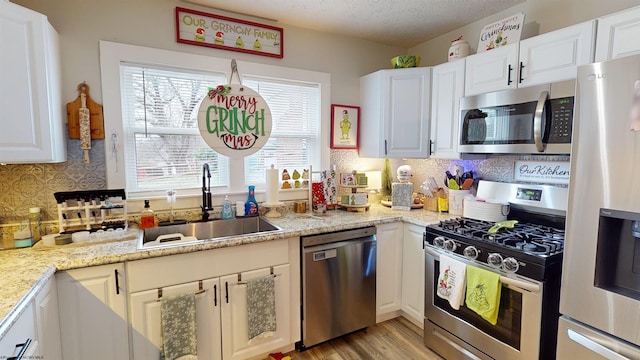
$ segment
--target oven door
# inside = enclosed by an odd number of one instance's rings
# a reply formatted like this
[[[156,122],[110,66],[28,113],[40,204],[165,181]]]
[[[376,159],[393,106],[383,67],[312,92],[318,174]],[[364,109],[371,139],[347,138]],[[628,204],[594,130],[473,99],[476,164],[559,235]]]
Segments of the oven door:
[[[492,325],[462,304],[459,311],[452,309],[448,302],[435,295],[439,265],[439,255],[441,250],[426,246],[425,251],[426,280],[425,295],[425,344],[447,359],[539,359],[539,342],[541,330],[542,294],[542,284],[536,282],[501,276],[502,289],[498,321],[496,325]],[[491,271],[495,270],[475,263],[471,263],[456,255],[456,259],[466,262],[470,265],[479,266]]]

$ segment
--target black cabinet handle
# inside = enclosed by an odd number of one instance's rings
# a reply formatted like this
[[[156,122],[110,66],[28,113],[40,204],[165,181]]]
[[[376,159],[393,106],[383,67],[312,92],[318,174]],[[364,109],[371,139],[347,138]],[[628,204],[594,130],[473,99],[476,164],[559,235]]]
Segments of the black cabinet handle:
[[[386,155],[388,154],[387,147],[387,141],[385,138],[384,145],[384,154]]]
[[[214,285],[213,289],[214,293],[214,307],[217,306],[217,285]]]
[[[435,141],[431,140],[429,142],[429,155],[431,155],[435,152],[433,150],[434,142]]]
[[[508,85],[512,85],[510,84],[514,81],[511,80],[511,74],[513,70],[513,68],[509,63],[508,68]]]
[[[523,79],[523,77],[522,76],[524,67],[525,67],[522,61],[520,63],[519,79],[519,83],[522,83]]]
[[[426,232],[423,232],[423,237],[422,248],[424,251],[425,247],[425,244],[427,240],[427,236]]]
[[[226,303],[229,303],[229,297],[228,286],[228,282],[225,282],[225,299]]]
[[[119,281],[118,270],[116,269],[114,270],[115,278],[116,294],[118,295],[120,294],[119,285]]]
[[[5,359],[8,360],[21,360],[23,357],[32,340],[28,338],[25,342],[20,344],[16,344],[15,348],[21,348],[16,357],[9,357]]]

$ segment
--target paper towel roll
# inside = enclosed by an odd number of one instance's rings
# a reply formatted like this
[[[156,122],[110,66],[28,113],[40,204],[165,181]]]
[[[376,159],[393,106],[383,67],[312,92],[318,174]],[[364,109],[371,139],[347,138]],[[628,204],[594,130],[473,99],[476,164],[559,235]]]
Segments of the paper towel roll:
[[[266,204],[277,204],[279,201],[278,197],[279,187],[279,170],[273,167],[275,166],[271,164],[271,168],[268,168],[265,170],[266,174]]]

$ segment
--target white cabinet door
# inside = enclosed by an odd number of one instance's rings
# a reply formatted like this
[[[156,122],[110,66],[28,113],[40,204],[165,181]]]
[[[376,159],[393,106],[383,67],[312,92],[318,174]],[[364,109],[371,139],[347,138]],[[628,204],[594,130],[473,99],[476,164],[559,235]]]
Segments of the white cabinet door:
[[[402,285],[402,309],[404,314],[417,325],[422,327],[424,319],[425,283],[425,260],[423,242],[423,235],[425,227],[411,224],[404,224],[403,252]]]
[[[40,292],[35,299],[36,327],[37,337],[39,345],[39,349],[34,354],[43,356],[44,359],[51,360],[57,360],[62,359],[61,341],[57,291],[55,277],[51,277],[44,285]]]
[[[247,297],[247,286],[243,282],[250,279],[259,278],[270,274],[269,268],[245,272],[241,273],[240,281],[237,274],[221,277],[221,286],[223,291],[221,312],[222,318],[222,341],[223,359],[227,360],[234,359],[244,359],[267,353],[291,344],[290,303],[290,283],[289,264],[273,267],[275,278],[276,333],[271,336],[249,340]]]
[[[386,124],[386,157],[393,158],[428,158],[430,106],[431,68],[413,68],[398,72],[393,70],[386,71],[388,88],[384,101],[388,101],[388,120]]]
[[[439,65],[433,68],[432,91],[431,140],[431,151],[430,155],[432,158],[447,159],[459,159],[460,155],[458,151],[460,115],[460,100],[464,95],[465,59],[460,60]]]
[[[6,359],[13,356],[16,356],[22,349],[27,340],[31,341],[27,348],[27,352],[32,352],[34,348],[38,348],[37,343],[35,325],[34,307],[32,301],[13,324],[5,335],[0,340],[0,359]]]
[[[518,66],[518,44],[515,43],[485,52],[466,57],[465,90],[465,96],[469,96],[489,92],[517,88]]]
[[[0,61],[0,119],[0,163],[34,163],[66,161],[66,150],[63,131],[60,84],[61,72],[59,62],[60,57],[58,35],[48,22],[46,16],[7,1],[0,3],[0,46],[2,53]]]
[[[555,82],[576,78],[578,65],[587,64],[593,62],[594,44],[594,37],[596,29],[596,20],[586,22],[571,26],[521,41],[519,55],[520,60],[519,65],[520,73],[518,77],[519,87]]]
[[[56,274],[60,315],[60,322],[63,359],[91,359],[98,356],[102,359],[109,359],[120,360],[129,358],[129,350],[124,268],[124,264],[111,264],[60,272]]]
[[[636,54],[640,54],[640,44],[637,39],[640,39],[640,7],[636,7],[607,16],[598,19],[595,58],[595,62],[599,62]]]
[[[379,158],[383,157],[398,158],[428,158],[428,143],[430,110],[431,68],[423,67],[406,69],[383,70],[361,77],[361,118],[359,126],[360,137],[359,156],[364,157]]]
[[[129,301],[132,333],[131,340],[133,359],[159,359],[161,342],[161,302],[158,298],[158,289],[132,293]],[[202,281],[204,293],[196,294],[196,312],[197,352],[198,358],[215,360],[222,359],[221,340],[220,299],[221,292],[219,278]],[[199,282],[194,282],[162,288],[162,295],[167,296],[199,291]]]
[[[377,231],[376,235],[377,241],[377,258],[376,281],[376,313],[378,322],[383,321],[396,316],[402,305],[402,248],[403,226],[402,222],[395,222],[393,223],[376,225]]]

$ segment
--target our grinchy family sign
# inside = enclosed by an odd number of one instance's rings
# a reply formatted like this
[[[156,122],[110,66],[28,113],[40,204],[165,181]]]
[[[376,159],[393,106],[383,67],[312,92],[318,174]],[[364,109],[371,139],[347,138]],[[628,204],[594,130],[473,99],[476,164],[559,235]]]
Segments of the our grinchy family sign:
[[[198,116],[198,124],[200,133],[205,142],[215,151],[223,155],[235,158],[243,157],[253,154],[262,148],[268,140],[272,129],[272,119],[269,107],[265,100],[256,92],[248,87],[236,84],[229,84],[210,89],[200,106]]]

